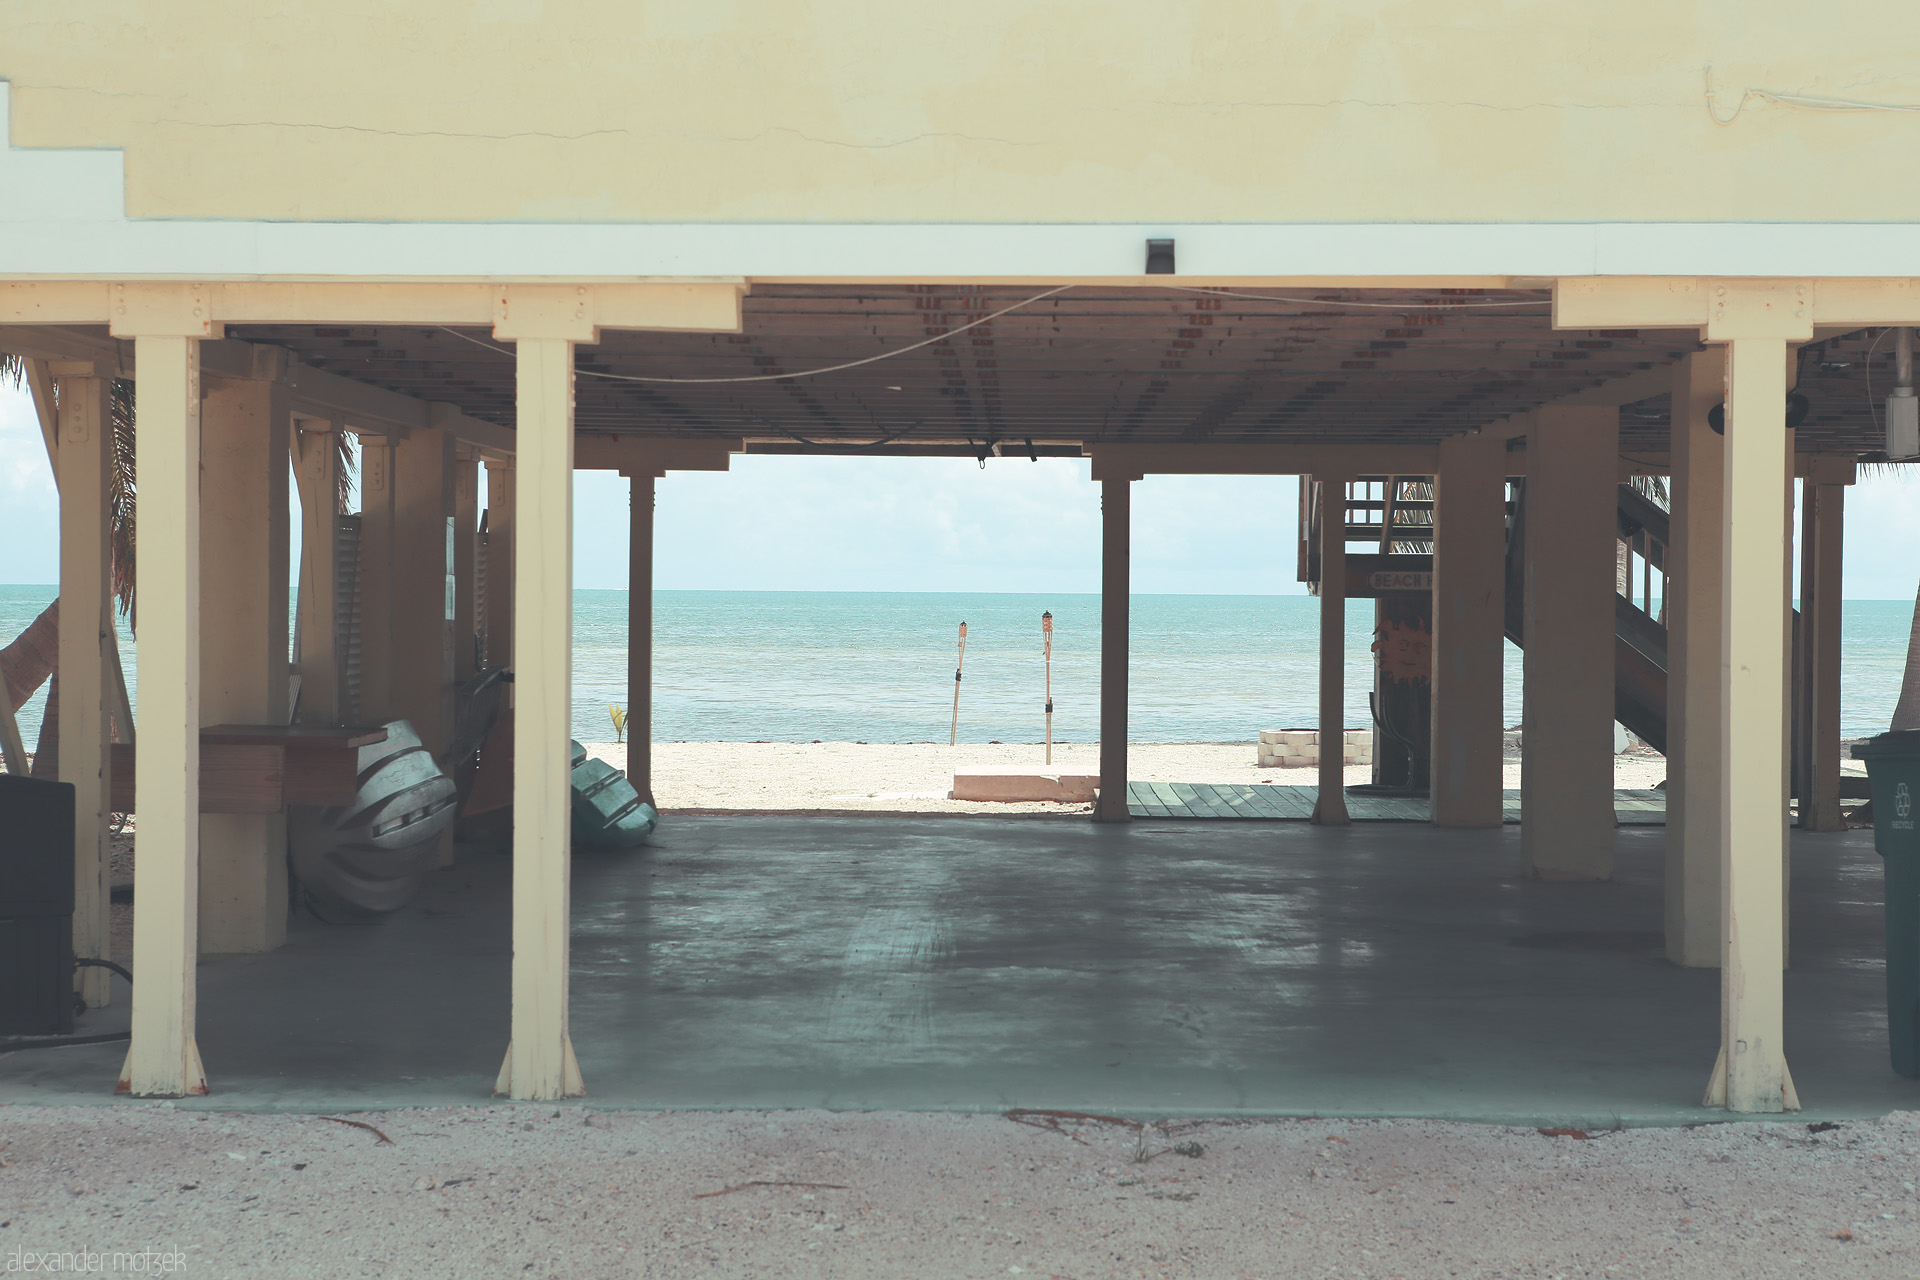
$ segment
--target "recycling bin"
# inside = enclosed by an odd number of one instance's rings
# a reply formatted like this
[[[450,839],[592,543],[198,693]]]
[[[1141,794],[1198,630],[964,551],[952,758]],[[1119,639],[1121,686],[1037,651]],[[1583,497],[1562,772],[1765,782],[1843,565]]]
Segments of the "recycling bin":
[[[1865,762],[1871,785],[1876,849],[1885,863],[1885,937],[1889,1039],[1894,1070],[1901,1075],[1920,1080],[1920,802],[1920,729],[1885,733],[1854,746],[1853,757]]]

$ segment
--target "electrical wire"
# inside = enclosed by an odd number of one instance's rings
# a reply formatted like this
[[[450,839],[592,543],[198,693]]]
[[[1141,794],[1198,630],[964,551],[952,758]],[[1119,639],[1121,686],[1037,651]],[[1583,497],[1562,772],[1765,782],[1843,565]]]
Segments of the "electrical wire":
[[[1870,346],[1862,362],[1865,381],[1865,392],[1870,415],[1876,433],[1882,432],[1884,428],[1879,417],[1878,406],[1873,395],[1871,375],[1871,361],[1881,341],[1891,332],[1891,328],[1883,327]]]
[[[615,381],[660,384],[728,384],[768,382],[815,376],[842,371],[882,361],[940,342],[1075,287],[1071,284],[1054,288],[933,337],[872,356],[814,369],[785,373],[742,376],[696,378],[613,374],[598,371],[578,370],[577,375]],[[459,332],[446,326],[437,326],[446,332],[483,348],[512,357],[513,352]]]
[[[1745,89],[1732,113],[1723,119],[1717,111],[1718,97],[1713,85],[1712,66],[1704,67],[1706,104],[1710,117],[1716,125],[1727,127],[1735,122],[1749,100],[1756,99],[1804,109],[1841,112],[1879,111],[1901,113],[1920,113],[1920,104],[1877,103],[1785,93],[1761,89]]]

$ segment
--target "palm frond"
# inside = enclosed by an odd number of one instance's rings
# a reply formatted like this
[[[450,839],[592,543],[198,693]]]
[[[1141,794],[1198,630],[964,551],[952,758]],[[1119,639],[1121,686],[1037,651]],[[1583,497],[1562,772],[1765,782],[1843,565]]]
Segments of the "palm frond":
[[[1654,475],[1636,475],[1629,478],[1629,483],[1632,489],[1648,499],[1664,510],[1670,510],[1669,490],[1666,477]]]
[[[354,486],[355,460],[355,436],[344,430],[335,430],[333,434],[338,454],[337,509],[335,514],[344,515],[352,514],[352,495]]]
[[[112,535],[111,568],[112,590],[123,614],[131,617],[134,604],[136,553],[135,416],[135,382],[129,379],[114,379],[111,384],[109,408],[113,434],[108,500]]]

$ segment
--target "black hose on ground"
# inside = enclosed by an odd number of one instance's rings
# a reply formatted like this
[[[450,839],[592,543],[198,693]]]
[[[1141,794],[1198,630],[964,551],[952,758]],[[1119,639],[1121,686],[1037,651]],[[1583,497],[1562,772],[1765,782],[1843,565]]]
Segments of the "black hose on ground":
[[[114,961],[88,958],[76,958],[74,962],[76,968],[89,967],[97,967],[107,969],[121,976],[131,985],[133,981],[133,976],[129,970]]]
[[[65,1036],[31,1037],[0,1037],[0,1053],[22,1049],[66,1047],[105,1043],[130,1039],[130,1030],[110,1033]],[[74,961],[75,968],[90,967],[105,968],[121,976],[131,985],[133,978],[129,970],[113,961],[78,957]]]

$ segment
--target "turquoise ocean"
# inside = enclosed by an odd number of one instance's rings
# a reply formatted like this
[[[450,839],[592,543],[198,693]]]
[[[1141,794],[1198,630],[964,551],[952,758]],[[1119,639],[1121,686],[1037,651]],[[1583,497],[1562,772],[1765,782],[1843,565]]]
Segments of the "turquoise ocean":
[[[1045,692],[1040,627],[1043,610],[1054,613],[1052,678],[1055,740],[1082,743],[1098,738],[1099,599],[1095,595],[665,591],[656,594],[654,737],[667,741],[861,741],[877,743],[946,741],[951,718],[958,625],[969,627],[959,719],[962,741],[1037,742],[1042,736]],[[1133,599],[1129,734],[1134,741],[1250,742],[1261,729],[1313,726],[1318,601],[1300,596],[1136,595]],[[1913,607],[1910,601],[1862,601],[1843,605],[1843,733],[1851,738],[1885,730],[1897,696]],[[627,594],[616,589],[574,592],[573,736],[587,742],[613,739],[608,705],[625,703]],[[1358,601],[1349,608],[1347,723],[1367,725],[1372,608]],[[0,646],[16,636],[54,596],[52,586],[0,586]],[[1520,721],[1520,653],[1508,645],[1505,723]],[[31,750],[43,714],[44,689],[24,708],[20,726]],[[137,647],[122,621],[121,640],[137,705]]]

